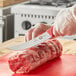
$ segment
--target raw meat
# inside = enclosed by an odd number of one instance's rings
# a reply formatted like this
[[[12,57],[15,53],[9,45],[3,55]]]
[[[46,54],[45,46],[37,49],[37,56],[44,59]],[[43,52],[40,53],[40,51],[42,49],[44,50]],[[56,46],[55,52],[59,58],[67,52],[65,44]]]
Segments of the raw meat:
[[[27,73],[32,70],[46,62],[55,58],[61,55],[62,51],[62,46],[58,40],[54,39],[50,39],[38,45],[24,50],[20,51],[19,51],[9,58],[8,62],[9,64],[10,69],[14,72],[17,73]]]

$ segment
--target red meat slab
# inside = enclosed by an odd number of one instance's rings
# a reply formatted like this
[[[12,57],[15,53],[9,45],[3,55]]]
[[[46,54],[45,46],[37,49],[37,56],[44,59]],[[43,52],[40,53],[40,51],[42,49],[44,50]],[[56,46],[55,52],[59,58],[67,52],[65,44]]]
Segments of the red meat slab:
[[[76,55],[63,55],[59,58],[57,58],[44,64],[32,71],[28,74],[16,74],[12,72],[9,68],[7,60],[8,60],[8,56],[10,55],[7,55],[0,58],[0,76],[76,76]]]

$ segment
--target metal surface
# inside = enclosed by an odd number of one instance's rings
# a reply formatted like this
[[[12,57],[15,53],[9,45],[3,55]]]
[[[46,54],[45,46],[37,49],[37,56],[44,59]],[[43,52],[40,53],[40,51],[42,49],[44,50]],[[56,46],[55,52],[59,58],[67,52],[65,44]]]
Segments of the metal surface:
[[[0,32],[1,30],[0,35],[1,39],[0,37],[0,42],[2,42],[10,39],[14,37],[13,35],[14,33],[14,16],[15,15],[11,14],[11,7],[7,7],[3,8],[0,8]],[[1,20],[4,24],[3,23],[3,28],[2,25]]]
[[[50,38],[52,37],[46,32],[41,35],[25,43],[25,42],[21,44],[11,47],[9,47],[7,48],[13,50],[18,51],[16,50],[20,51],[18,50],[23,50],[27,48],[29,48],[33,46],[37,46],[36,45],[41,43],[44,42],[44,41],[49,39]]]
[[[4,23],[3,28],[1,22],[0,23],[0,42],[2,42],[8,40],[12,38],[14,38],[14,14],[11,13],[11,8],[15,6],[15,3],[14,5],[12,5],[5,7],[1,7],[0,10],[0,21],[3,21]],[[22,2],[17,4],[16,5],[19,5],[30,2],[28,1],[24,1],[26,2]]]
[[[17,37],[22,35],[22,36],[26,34],[24,33],[32,27],[36,25],[35,24],[39,23],[44,22],[51,26],[51,25],[54,21],[55,18],[57,14],[61,8],[58,8],[58,9],[54,7],[48,6],[33,5],[28,4],[24,4],[22,5],[18,5],[12,8],[12,13],[15,14],[14,21],[15,21],[14,28],[14,37]],[[30,24],[30,28],[26,29],[26,28],[24,30],[23,26],[26,27],[29,27],[29,25]],[[26,23],[24,22],[28,22],[30,23],[28,24]]]
[[[2,42],[3,38],[3,34],[4,22],[0,20],[0,44]]]
[[[14,15],[13,14],[10,14],[5,16],[4,15],[0,17],[0,21],[3,21],[4,24],[3,24],[3,27],[2,27],[3,29],[2,29],[2,39],[1,42],[8,40],[14,37],[13,35],[14,34]],[[1,23],[0,24],[1,25]],[[0,35],[1,36],[1,34]],[[1,27],[0,28],[1,28]],[[1,32],[0,32],[1,33]]]

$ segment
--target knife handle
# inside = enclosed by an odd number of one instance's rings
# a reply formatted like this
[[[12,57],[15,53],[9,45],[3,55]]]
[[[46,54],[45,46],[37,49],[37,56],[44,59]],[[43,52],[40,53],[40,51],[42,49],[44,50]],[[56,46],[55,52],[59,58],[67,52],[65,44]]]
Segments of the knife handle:
[[[55,37],[53,33],[53,26],[46,31],[53,39]]]

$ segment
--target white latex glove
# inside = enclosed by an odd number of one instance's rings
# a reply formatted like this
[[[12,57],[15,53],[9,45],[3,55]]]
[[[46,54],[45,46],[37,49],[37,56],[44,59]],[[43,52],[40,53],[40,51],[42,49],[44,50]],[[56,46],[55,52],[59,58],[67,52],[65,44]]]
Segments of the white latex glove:
[[[54,25],[54,29],[53,32],[55,36],[61,36],[68,35],[72,35],[76,34],[76,5],[73,6],[69,8],[66,8],[60,11],[56,17],[55,22],[53,25]]]
[[[26,32],[25,37],[25,41],[28,41],[34,38],[43,33],[51,27],[51,26],[46,25],[48,24],[39,23],[37,24],[32,28]]]

